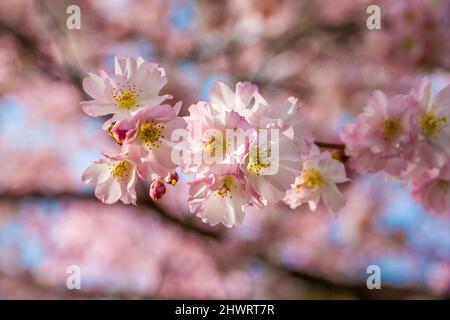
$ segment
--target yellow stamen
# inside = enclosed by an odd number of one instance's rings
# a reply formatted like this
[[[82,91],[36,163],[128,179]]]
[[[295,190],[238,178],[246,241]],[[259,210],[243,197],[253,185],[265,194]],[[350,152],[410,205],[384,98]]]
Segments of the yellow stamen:
[[[247,170],[252,173],[258,175],[260,175],[261,171],[270,167],[271,163],[270,159],[271,153],[270,149],[266,151],[260,152],[259,147],[255,147],[250,153],[249,156],[249,160],[247,166]]]
[[[222,157],[224,157],[227,149],[227,144],[224,137],[218,136],[212,136],[207,139],[207,140],[203,142],[203,148],[209,152],[211,156],[211,157],[215,157],[217,152],[222,152]]]
[[[161,141],[164,137],[165,136],[161,134],[164,128],[164,125],[160,123],[156,123],[153,121],[147,121],[142,124],[141,125],[139,129],[139,137],[144,144],[150,149],[155,147],[158,148],[161,142]]]
[[[113,89],[112,96],[117,101],[117,106],[123,109],[129,109],[139,107],[138,100],[140,94],[139,94],[142,90],[137,91],[135,85],[128,81],[124,84],[120,85]]]
[[[428,112],[423,114],[420,120],[421,128],[423,133],[426,137],[430,137],[436,134],[437,133],[445,126],[447,122],[447,118],[444,116],[438,116],[433,112]]]
[[[383,137],[386,139],[391,139],[398,135],[401,129],[401,124],[399,120],[395,118],[388,118],[384,120],[383,125]]]
[[[114,165],[112,165],[110,169],[113,176],[120,179],[124,179],[127,178],[130,172],[131,166],[129,162],[125,160],[121,160]]]
[[[232,189],[238,188],[237,187],[232,176],[227,176],[224,178],[224,182],[223,185],[214,193],[218,196],[223,197],[221,198],[228,197],[232,198],[231,193]]]
[[[313,168],[303,169],[302,175],[303,181],[303,185],[305,185],[310,188],[314,188],[321,187],[323,183],[323,178],[319,170]]]

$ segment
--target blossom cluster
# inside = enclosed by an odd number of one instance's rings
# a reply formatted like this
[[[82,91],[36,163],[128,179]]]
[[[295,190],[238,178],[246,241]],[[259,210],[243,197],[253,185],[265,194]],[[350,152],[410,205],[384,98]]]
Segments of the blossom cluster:
[[[317,207],[322,191],[325,203],[330,209],[336,211],[346,202],[337,189],[335,183],[346,182],[345,167],[327,153],[323,153],[313,144],[312,135],[308,132],[301,108],[297,107],[297,98],[291,97],[283,104],[276,106],[271,105],[259,92],[256,86],[247,82],[238,82],[234,91],[222,81],[212,86],[210,102],[199,102],[189,108],[190,116],[186,117],[190,132],[195,131],[194,126],[200,124],[204,131],[214,130],[212,135],[191,135],[189,141],[190,151],[203,153],[205,149],[213,156],[217,151],[226,154],[220,160],[209,164],[204,161],[199,164],[186,166],[187,171],[195,174],[195,180],[190,184],[189,203],[191,211],[197,214],[206,222],[213,225],[219,223],[229,226],[242,222],[245,208],[249,206],[261,207],[284,200],[294,208],[300,204],[308,202],[313,210]],[[236,148],[229,150],[231,140],[223,137],[230,132],[250,132],[241,143],[236,143]]]
[[[160,199],[166,193],[166,184],[175,186],[181,174],[190,176],[188,201],[190,210],[205,222],[214,225],[221,223],[228,227],[242,223],[246,208],[250,206],[262,207],[283,200],[293,208],[307,202],[312,210],[316,209],[321,198],[331,211],[336,212],[345,204],[345,199],[335,185],[347,181],[344,165],[326,152],[322,152],[314,143],[314,139],[304,120],[303,111],[298,105],[296,98],[290,97],[282,105],[272,105],[260,93],[257,86],[248,82],[237,82],[234,90],[220,80],[212,86],[210,101],[201,101],[188,107],[189,116],[180,117],[181,101],[172,106],[166,103],[172,96],[158,93],[167,82],[164,69],[154,63],[146,62],[141,58],[115,58],[115,77],[110,77],[103,70],[96,74],[90,73],[83,81],[83,88],[93,100],[82,102],[83,111],[92,116],[113,115],[102,126],[122,148],[118,154],[104,154],[105,158],[94,162],[83,174],[83,182],[96,184],[95,195],[103,202],[109,204],[119,201],[136,204],[136,194],[135,187],[138,180],[151,181],[149,195],[154,200]]]
[[[113,115],[105,123],[103,127],[121,146],[120,152],[114,155],[104,154],[105,158],[97,161],[86,169],[81,179],[87,183],[96,183],[95,194],[102,202],[109,204],[117,202],[119,199],[126,204],[131,203],[136,204],[137,197],[135,188],[138,178],[145,180],[153,180],[150,193],[154,199],[160,198],[165,189],[163,177],[171,181],[177,181],[176,166],[171,160],[171,151],[174,143],[170,140],[173,130],[187,126],[185,120],[178,115],[182,103],[178,103],[173,106],[161,103],[173,97],[169,95],[159,95],[160,90],[167,82],[164,69],[153,63],[146,62],[142,59],[116,58],[115,63],[115,77],[109,77],[104,71],[100,71],[98,75],[91,73],[83,80],[83,87],[86,93],[94,99],[82,102],[82,108],[88,115],[95,116]]]
[[[370,99],[364,112],[357,116],[355,120],[344,128],[341,137],[346,146],[346,152],[349,157],[349,165],[358,172],[367,173],[373,173],[383,171],[402,180],[410,181],[413,195],[428,210],[440,213],[450,209],[450,177],[449,173],[450,149],[450,86],[446,87],[433,97],[430,82],[425,78],[407,94],[399,95],[389,98],[380,91],[376,91]]]

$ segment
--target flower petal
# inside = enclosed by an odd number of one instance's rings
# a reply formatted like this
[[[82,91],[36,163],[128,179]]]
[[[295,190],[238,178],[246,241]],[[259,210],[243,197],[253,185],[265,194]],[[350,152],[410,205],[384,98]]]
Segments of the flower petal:
[[[117,202],[121,197],[121,187],[118,181],[115,179],[111,177],[105,182],[96,186],[95,193],[96,197],[106,204],[111,204]]]
[[[345,197],[341,194],[335,184],[330,182],[325,183],[325,184],[322,189],[322,196],[325,204],[328,208],[330,210],[333,212],[337,212],[338,211],[345,205],[346,201]]]

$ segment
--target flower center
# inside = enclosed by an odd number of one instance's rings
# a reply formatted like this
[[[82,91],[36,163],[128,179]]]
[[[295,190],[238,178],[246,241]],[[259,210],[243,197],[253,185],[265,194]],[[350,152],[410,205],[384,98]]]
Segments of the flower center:
[[[222,152],[222,158],[225,155],[227,147],[226,142],[224,137],[220,136],[211,136],[211,137],[203,142],[203,148],[208,151],[212,157],[216,157],[216,152]]]
[[[118,85],[113,91],[112,96],[116,101],[119,108],[125,109],[129,109],[140,106],[137,102],[139,95],[134,84],[132,84],[128,81],[124,84]],[[139,90],[140,93],[143,90]]]
[[[309,168],[304,170],[303,169],[302,175],[303,181],[303,185],[306,185],[307,187],[314,188],[321,187],[323,183],[323,178],[319,170],[313,168]]]
[[[249,160],[247,166],[247,170],[252,173],[257,175],[261,175],[260,174],[262,170],[270,167],[271,165],[270,157],[271,155],[271,150],[269,149],[262,152],[259,149],[259,147],[255,147],[250,153],[249,156]]]
[[[112,175],[117,178],[122,179],[124,179],[128,177],[131,167],[130,163],[127,161],[123,160],[116,163],[116,164],[112,166],[110,170]]]
[[[389,118],[384,120],[383,125],[383,136],[385,139],[389,139],[393,138],[398,135],[401,129],[401,125],[399,120],[395,118]]]
[[[147,146],[147,148],[151,149],[154,147],[158,148],[161,142],[161,139],[165,137],[161,134],[164,128],[163,124],[159,123],[155,123],[154,121],[148,122],[150,121],[146,121],[140,126],[139,131],[139,137],[143,143]]]
[[[441,130],[447,122],[447,118],[444,116],[438,116],[434,113],[432,112],[428,112],[424,114],[423,114],[420,120],[421,128],[425,136],[430,137],[441,131]]]
[[[222,197],[223,198],[228,197],[232,198],[231,193],[232,189],[238,188],[237,187],[232,176],[227,176],[224,178],[224,182],[223,185],[214,193],[218,196]]]

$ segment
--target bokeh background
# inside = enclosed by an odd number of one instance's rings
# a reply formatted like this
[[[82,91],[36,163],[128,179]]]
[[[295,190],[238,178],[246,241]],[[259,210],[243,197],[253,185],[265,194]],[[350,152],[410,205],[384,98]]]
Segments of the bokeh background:
[[[246,80],[257,83],[264,96],[274,102],[293,95],[300,99],[318,139],[337,143],[339,130],[361,111],[373,90],[380,89],[390,94],[404,93],[424,75],[429,76],[436,90],[450,82],[450,1],[280,0],[243,0],[65,1],[12,0],[0,2],[0,299],[159,298],[311,299],[450,298],[450,214],[437,215],[426,212],[412,199],[406,186],[383,175],[359,176],[349,170],[352,181],[343,188],[349,204],[335,217],[322,208],[314,213],[303,207],[293,210],[282,204],[248,212],[243,225],[232,229],[207,226],[188,212],[186,183],[184,179],[156,204],[149,201],[145,186],[139,186],[139,206],[104,205],[94,197],[92,187],[80,183],[82,171],[103,151],[114,151],[118,148],[100,127],[105,119],[91,118],[81,112],[79,101],[86,99],[80,85],[82,76],[101,67],[111,73],[115,55],[140,56],[157,62],[167,70],[169,83],[163,90],[184,102],[183,110],[200,99],[208,99],[211,82],[221,79],[229,83]],[[66,7],[75,3],[81,7],[81,30],[67,30],[66,25]],[[381,5],[382,30],[370,30],[366,27],[367,7],[371,4]],[[372,264],[380,265],[382,273],[382,290],[368,290],[366,268]],[[67,269],[71,265],[81,266],[82,290],[66,289]]]

